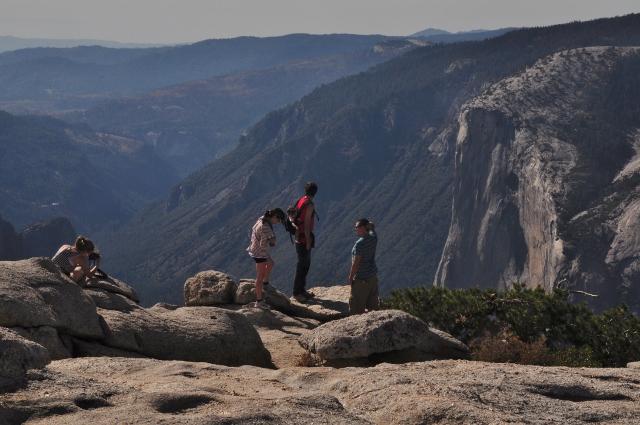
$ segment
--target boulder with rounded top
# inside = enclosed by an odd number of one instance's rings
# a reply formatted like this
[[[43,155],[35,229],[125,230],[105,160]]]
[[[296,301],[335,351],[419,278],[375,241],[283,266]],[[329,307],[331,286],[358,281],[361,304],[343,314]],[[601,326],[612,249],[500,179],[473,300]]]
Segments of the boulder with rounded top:
[[[419,319],[405,312],[397,310],[383,310],[349,317],[324,324],[299,337],[299,343],[302,347],[324,359],[342,359],[366,357],[372,354],[403,350],[421,346],[434,351],[437,347],[437,341],[443,337],[435,337],[428,325]],[[452,341],[445,341],[446,346],[451,349]],[[430,341],[429,345],[423,341]]]
[[[99,323],[99,319],[94,302],[82,289],[60,271],[59,267],[47,258],[42,257],[12,262],[0,262],[0,291],[3,295],[0,299],[0,326],[29,328],[41,326],[49,326],[54,328],[59,332],[83,338],[94,338],[98,339],[104,337]]]
[[[233,279],[229,275],[216,271],[210,270],[201,272],[186,281],[184,285],[184,297],[186,306],[206,306],[232,303],[237,286]]]

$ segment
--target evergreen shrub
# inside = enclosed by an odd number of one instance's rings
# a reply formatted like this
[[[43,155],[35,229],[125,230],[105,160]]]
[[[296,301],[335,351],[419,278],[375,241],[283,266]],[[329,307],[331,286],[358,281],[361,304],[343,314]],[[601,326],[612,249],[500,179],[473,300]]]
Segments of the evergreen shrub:
[[[436,286],[429,288],[422,286],[391,291],[391,296],[382,300],[382,308],[403,310],[470,345],[473,357],[478,360],[489,361],[502,361],[530,364],[583,367],[624,367],[629,362],[640,360],[640,319],[628,310],[624,303],[597,316],[585,303],[571,304],[569,291],[558,288],[548,294],[541,288],[529,289],[515,282],[512,289],[500,292],[492,288],[448,289]]]

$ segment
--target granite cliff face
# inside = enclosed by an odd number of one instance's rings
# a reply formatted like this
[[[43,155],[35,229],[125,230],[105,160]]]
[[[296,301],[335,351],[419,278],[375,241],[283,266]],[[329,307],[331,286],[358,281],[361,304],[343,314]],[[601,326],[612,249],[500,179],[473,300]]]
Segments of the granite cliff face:
[[[548,291],[559,286],[599,293],[601,298],[591,304],[598,309],[619,304],[623,300],[636,310],[640,307],[640,192],[637,187],[640,174],[638,117],[623,120],[624,106],[616,116],[608,105],[625,104],[634,90],[616,89],[622,70],[638,66],[638,48],[593,47],[560,52],[539,61],[533,66],[492,86],[482,95],[466,103],[461,110],[455,158],[453,215],[448,238],[435,279],[435,284],[449,287],[492,286],[503,289],[518,281],[533,287],[540,285]]]

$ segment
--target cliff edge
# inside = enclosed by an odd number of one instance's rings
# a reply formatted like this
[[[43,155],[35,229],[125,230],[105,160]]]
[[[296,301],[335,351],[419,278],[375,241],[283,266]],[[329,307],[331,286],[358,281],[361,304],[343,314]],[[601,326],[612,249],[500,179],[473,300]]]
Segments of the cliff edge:
[[[548,292],[558,285],[600,294],[600,298],[589,301],[598,310],[625,302],[634,310],[640,309],[640,157],[640,118],[635,114],[639,60],[637,47],[592,47],[561,52],[540,60],[533,66],[492,86],[480,96],[466,103],[460,113],[455,159],[453,214],[448,237],[435,278],[435,285],[464,288],[473,286],[507,288],[514,282],[526,283],[530,287],[543,286]]]

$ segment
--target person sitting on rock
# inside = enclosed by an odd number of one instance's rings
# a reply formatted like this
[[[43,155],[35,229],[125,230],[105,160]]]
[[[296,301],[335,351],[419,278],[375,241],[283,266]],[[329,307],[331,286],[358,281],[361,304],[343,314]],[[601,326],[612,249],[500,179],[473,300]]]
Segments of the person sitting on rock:
[[[270,309],[270,307],[263,298],[263,286],[269,285],[269,277],[275,263],[268,254],[269,247],[275,245],[276,237],[273,231],[273,225],[285,219],[285,215],[282,209],[276,208],[264,213],[253,226],[250,245],[247,250],[256,263],[256,269],[257,275],[255,284],[256,296],[255,308]]]
[[[69,276],[74,282],[78,283],[82,280],[92,278],[97,271],[101,260],[100,256],[96,256],[94,268],[90,268],[88,259],[95,250],[94,244],[91,240],[81,235],[76,239],[74,246],[68,245],[63,245],[51,260],[60,267],[63,273]]]
[[[365,309],[371,311],[379,309],[377,267],[375,261],[375,255],[377,244],[377,236],[374,230],[375,224],[364,218],[357,221],[355,227],[356,234],[360,237],[356,242],[352,250],[352,264],[350,269],[349,280],[351,291],[349,302],[349,311],[351,315],[360,314],[364,313]]]

